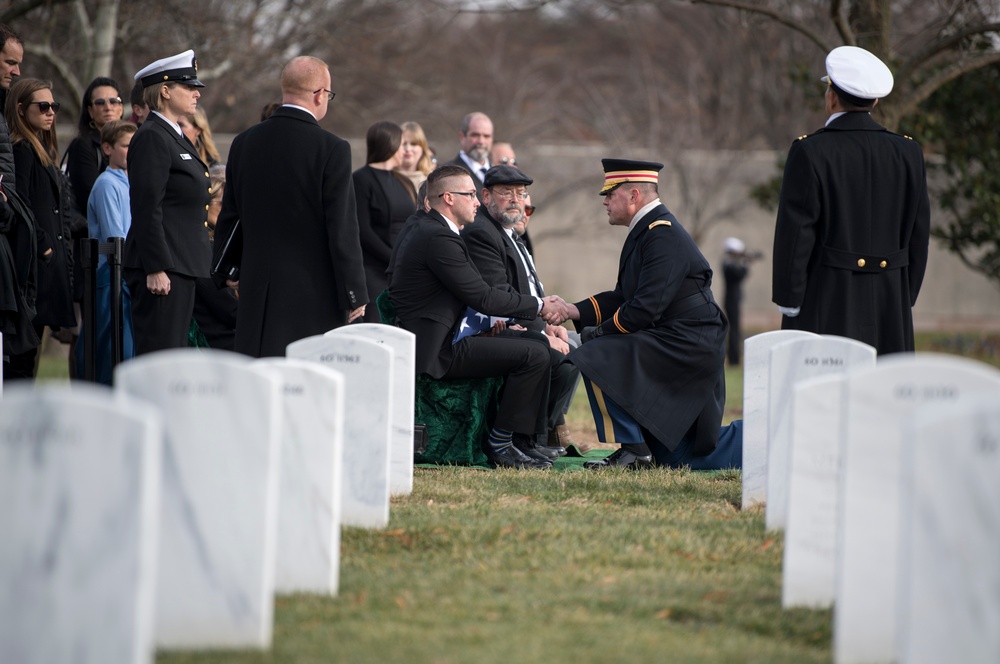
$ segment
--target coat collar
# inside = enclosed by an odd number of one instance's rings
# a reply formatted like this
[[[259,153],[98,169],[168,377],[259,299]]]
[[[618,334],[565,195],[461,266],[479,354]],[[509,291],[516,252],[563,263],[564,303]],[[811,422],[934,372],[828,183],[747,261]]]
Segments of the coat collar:
[[[150,113],[143,125],[144,127],[149,124],[162,131],[175,140],[182,149],[184,154],[188,154],[208,171],[208,166],[201,158],[196,148],[183,134],[178,135],[175,129],[155,113]]]
[[[284,117],[304,121],[318,126],[318,121],[312,114],[302,109],[289,106],[281,106],[273,112],[270,118],[279,118]]]
[[[825,127],[818,131],[887,131],[887,129],[875,121],[867,111],[852,111],[838,117],[832,121]]]

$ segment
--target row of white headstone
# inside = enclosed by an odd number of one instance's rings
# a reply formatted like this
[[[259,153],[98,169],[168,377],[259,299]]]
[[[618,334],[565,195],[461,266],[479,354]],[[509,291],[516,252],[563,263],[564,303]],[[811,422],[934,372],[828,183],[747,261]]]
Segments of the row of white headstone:
[[[852,340],[797,331],[776,331],[751,337],[745,341],[744,388],[743,508],[765,504],[766,529],[785,531],[782,598],[783,607],[833,608],[834,660],[839,664],[907,662],[1000,663],[1000,370],[968,359],[925,353],[892,355],[876,360],[875,349]]]
[[[116,369],[114,391],[78,383],[33,390],[9,386],[0,407],[0,663],[151,662],[155,649],[266,648],[271,644],[274,593],[306,592],[334,595],[338,592],[341,524],[378,529],[388,524],[390,495],[411,493],[413,470],[414,336],[393,326],[357,324],[290,344],[285,358],[254,360],[228,352],[187,349],[156,353],[131,360]]]

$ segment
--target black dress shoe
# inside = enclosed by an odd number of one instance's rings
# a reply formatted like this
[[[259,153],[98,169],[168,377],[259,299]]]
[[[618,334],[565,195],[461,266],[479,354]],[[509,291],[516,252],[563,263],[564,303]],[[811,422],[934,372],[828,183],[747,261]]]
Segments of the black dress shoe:
[[[486,446],[485,454],[493,467],[527,468],[534,469],[544,469],[551,468],[552,465],[550,461],[537,459],[526,455],[512,445],[501,449],[496,449],[491,446]]]
[[[607,457],[599,460],[588,461],[583,464],[585,468],[592,469],[615,468],[624,468],[632,470],[650,468],[653,466],[651,454],[640,455],[628,450],[624,446]]]
[[[544,461],[550,462],[555,460],[559,455],[557,451],[544,446],[539,445],[529,436],[516,433],[513,437],[513,445],[524,454],[530,457]]]

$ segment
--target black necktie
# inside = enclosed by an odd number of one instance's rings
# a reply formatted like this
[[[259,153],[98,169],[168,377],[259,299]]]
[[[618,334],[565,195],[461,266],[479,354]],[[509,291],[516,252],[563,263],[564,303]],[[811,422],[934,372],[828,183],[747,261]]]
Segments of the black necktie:
[[[528,268],[530,277],[535,286],[538,297],[544,297],[544,290],[538,277],[529,253],[521,237],[515,233],[514,240],[515,245],[521,254]]]

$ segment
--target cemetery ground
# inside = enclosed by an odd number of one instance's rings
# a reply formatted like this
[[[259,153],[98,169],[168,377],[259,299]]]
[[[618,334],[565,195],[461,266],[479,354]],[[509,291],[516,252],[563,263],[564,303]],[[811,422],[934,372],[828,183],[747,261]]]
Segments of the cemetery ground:
[[[781,609],[782,536],[765,532],[763,508],[740,511],[741,475],[736,471],[707,473],[659,469],[639,473],[582,471],[550,472],[490,471],[466,468],[417,468],[412,495],[392,500],[390,524],[385,530],[343,529],[339,596],[292,595],[276,598],[274,640],[270,651],[160,652],[159,663],[466,662],[827,662],[831,660],[831,611]],[[995,336],[921,334],[918,349],[961,353],[1000,366]],[[568,419],[575,439],[595,441],[585,395],[580,389]],[[742,370],[727,369],[727,421],[741,416]],[[56,380],[65,377],[65,360],[46,357],[40,373]]]

